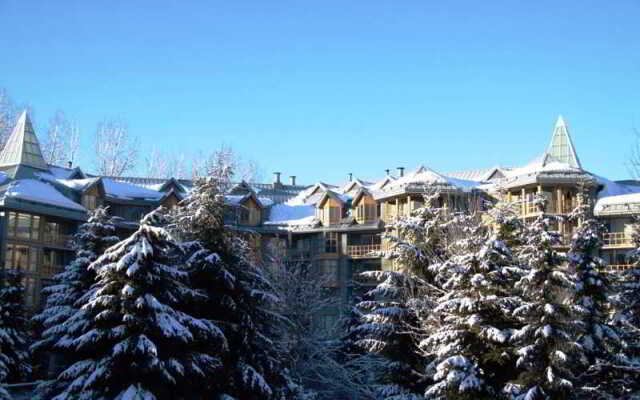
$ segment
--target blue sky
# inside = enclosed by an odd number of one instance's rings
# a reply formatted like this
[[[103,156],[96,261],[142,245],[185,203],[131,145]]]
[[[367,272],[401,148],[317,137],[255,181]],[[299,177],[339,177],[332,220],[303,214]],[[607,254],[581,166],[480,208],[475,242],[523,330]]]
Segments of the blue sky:
[[[78,121],[85,135],[85,166],[91,163],[90,137],[103,116],[123,116],[147,152],[154,144],[166,151],[191,153],[226,143],[260,164],[269,179],[272,171],[298,175],[299,182],[342,181],[348,172],[364,178],[381,177],[385,168],[426,166],[441,171],[525,163],[546,149],[557,114],[562,114],[568,121],[583,167],[616,180],[629,177],[624,163],[633,142],[633,127],[640,125],[640,1],[545,1],[525,2],[503,1],[265,1],[43,1],[1,0],[0,5],[0,87],[6,87],[16,100],[32,104],[39,127],[59,108]]]

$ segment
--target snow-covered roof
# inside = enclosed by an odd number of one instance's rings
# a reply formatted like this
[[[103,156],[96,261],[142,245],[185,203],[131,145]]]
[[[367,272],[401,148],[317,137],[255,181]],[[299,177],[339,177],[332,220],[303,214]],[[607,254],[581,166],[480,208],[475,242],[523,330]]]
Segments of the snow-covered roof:
[[[82,172],[77,168],[67,168],[49,164],[48,167],[49,173],[57,179],[68,179],[72,176],[77,172]]]
[[[127,200],[145,200],[158,201],[164,197],[165,193],[152,190],[128,183],[116,181],[110,178],[102,178],[103,185],[107,196]]]
[[[310,205],[294,205],[286,203],[281,204],[276,204],[271,207],[269,213],[269,217],[267,221],[265,221],[265,225],[285,225],[296,226],[311,225],[315,218],[315,208]]]
[[[596,215],[611,214],[619,214],[638,213],[640,210],[640,193],[636,192],[636,193],[625,194],[605,197],[598,199],[594,208],[594,212]]]
[[[502,167],[494,166],[495,167],[466,170],[446,173],[446,176],[459,179],[470,181],[481,182],[485,182],[489,181],[492,176],[497,173],[502,177],[507,175],[511,169],[511,168]]]
[[[386,187],[382,189],[383,191],[396,189],[402,187],[412,185],[423,185],[427,186],[432,185],[443,185],[450,186],[465,191],[469,191],[477,186],[479,182],[470,181],[446,176],[426,167],[422,166],[414,171],[409,173],[402,177],[400,177],[394,181],[389,183]]]
[[[7,187],[4,196],[46,204],[81,211],[86,211],[83,207],[64,196],[49,183],[31,179],[23,179],[14,181]]]

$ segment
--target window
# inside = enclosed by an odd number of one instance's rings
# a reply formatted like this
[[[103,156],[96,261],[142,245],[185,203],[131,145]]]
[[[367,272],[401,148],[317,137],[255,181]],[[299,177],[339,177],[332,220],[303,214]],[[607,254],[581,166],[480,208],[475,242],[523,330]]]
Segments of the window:
[[[40,240],[40,222],[41,218],[38,216],[33,216],[29,214],[9,212],[8,225],[8,230],[7,234],[9,237],[13,237],[25,240]]]
[[[61,229],[59,224],[55,222],[46,222],[44,226],[44,240],[47,242],[57,242],[59,238]]]
[[[377,204],[360,204],[357,209],[357,219],[363,221],[374,221],[377,217]]]
[[[329,224],[337,224],[340,220],[340,208],[331,206],[329,208]]]
[[[338,243],[338,233],[336,232],[327,232],[325,238],[325,252],[328,253],[337,253]]]
[[[38,252],[37,248],[28,246],[8,243],[5,258],[5,268],[18,270],[25,272],[35,273],[37,268]]]
[[[25,306],[29,308],[33,308],[37,303],[37,297],[38,291],[36,287],[37,283],[35,278],[31,277],[23,277],[22,282],[24,289],[25,302]]]
[[[31,233],[30,235],[31,225],[31,216],[26,214],[18,214],[17,220],[16,231],[16,237],[20,239],[24,239],[26,240],[30,239]]]
[[[250,211],[248,208],[241,206],[238,211],[239,215],[239,222],[243,224],[248,224],[250,221]]]
[[[82,197],[82,205],[88,210],[92,210],[96,208],[97,206],[97,198],[95,195],[91,195],[87,194]]]

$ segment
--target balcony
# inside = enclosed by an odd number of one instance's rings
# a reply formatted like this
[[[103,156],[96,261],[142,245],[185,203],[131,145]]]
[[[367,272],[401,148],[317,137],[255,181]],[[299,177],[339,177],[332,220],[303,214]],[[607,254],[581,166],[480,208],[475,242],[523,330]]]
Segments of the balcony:
[[[371,254],[375,252],[379,252],[383,249],[381,244],[371,244],[369,245],[347,245],[347,255],[353,258],[376,258],[380,255]]]
[[[622,232],[613,232],[609,233],[603,233],[603,248],[624,248],[633,247],[634,245],[632,238],[630,233]]]
[[[610,264],[612,265],[607,265],[605,271],[614,273],[615,272],[623,272],[634,267],[634,265],[630,264]]]
[[[59,265],[43,264],[41,267],[41,275],[46,277],[50,277],[63,271],[64,270],[64,266]]]
[[[43,239],[43,244],[46,246],[59,247],[57,248],[69,249],[72,247],[72,243],[73,235],[57,234],[55,235],[45,235]]]

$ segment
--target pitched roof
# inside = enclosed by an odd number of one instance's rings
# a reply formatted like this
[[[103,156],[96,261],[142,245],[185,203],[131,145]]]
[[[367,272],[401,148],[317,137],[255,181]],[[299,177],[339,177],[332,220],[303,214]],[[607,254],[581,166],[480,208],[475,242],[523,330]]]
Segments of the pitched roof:
[[[572,167],[582,169],[579,159],[577,155],[570,135],[568,130],[568,126],[561,115],[558,118],[553,132],[551,141],[546,153],[548,162],[557,162],[569,164]]]
[[[18,165],[25,165],[34,168],[44,170],[48,170],[47,164],[43,158],[39,143],[36,136],[31,122],[25,110],[19,118],[5,146],[0,154],[0,167],[6,167]]]

